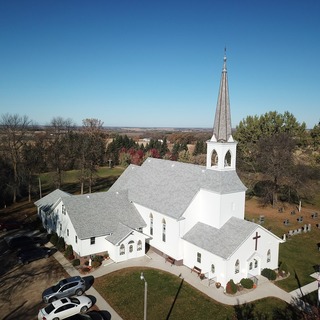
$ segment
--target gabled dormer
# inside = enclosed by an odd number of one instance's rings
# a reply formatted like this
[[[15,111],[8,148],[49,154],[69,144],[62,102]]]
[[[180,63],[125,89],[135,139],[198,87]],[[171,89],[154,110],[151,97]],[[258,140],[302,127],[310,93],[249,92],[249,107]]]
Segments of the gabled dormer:
[[[228,83],[226,61],[226,53],[225,53],[222,73],[218,98],[212,136],[210,140],[207,141],[207,158],[206,165],[207,169],[223,171],[226,170],[235,170],[236,166],[236,147],[237,143],[233,140],[232,134],[231,121],[230,105]]]

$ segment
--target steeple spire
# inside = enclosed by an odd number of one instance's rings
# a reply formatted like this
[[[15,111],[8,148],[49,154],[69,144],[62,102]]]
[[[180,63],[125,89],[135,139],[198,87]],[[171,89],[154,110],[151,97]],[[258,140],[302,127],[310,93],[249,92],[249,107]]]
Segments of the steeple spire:
[[[226,54],[226,50],[225,48],[224,56],[224,60],[220,85],[217,104],[212,137],[207,142],[207,155],[206,168],[212,170],[225,171],[236,170],[236,150],[237,142],[233,140],[231,128],[231,118],[229,97],[228,84],[226,61],[227,61]]]
[[[224,60],[221,79],[215,117],[213,131],[213,135],[210,141],[227,142],[231,142],[233,141],[231,129],[231,119],[230,106],[229,95],[228,82],[226,62],[227,61],[226,54],[226,47],[225,49],[224,56]]]

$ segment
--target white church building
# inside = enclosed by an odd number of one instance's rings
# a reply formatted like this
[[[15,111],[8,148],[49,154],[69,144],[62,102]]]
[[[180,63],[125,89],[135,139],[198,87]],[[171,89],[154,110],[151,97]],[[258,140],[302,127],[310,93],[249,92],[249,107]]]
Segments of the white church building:
[[[278,268],[279,244],[282,240],[260,225],[244,219],[246,189],[236,173],[236,152],[237,142],[233,140],[231,129],[231,120],[226,63],[225,56],[223,67],[212,137],[207,143],[207,155],[206,166],[197,165],[153,158],[149,158],[140,166],[130,165],[108,191],[83,195],[71,195],[58,189],[39,200],[35,203],[44,226],[48,232],[55,232],[64,239],[66,243],[72,245],[74,252],[80,257],[107,252],[116,263],[145,255],[149,247],[164,257],[179,265],[184,265],[192,269],[196,268],[208,278],[225,285],[232,278],[236,284],[243,278],[249,278],[260,274],[262,269],[267,268],[274,269]]]

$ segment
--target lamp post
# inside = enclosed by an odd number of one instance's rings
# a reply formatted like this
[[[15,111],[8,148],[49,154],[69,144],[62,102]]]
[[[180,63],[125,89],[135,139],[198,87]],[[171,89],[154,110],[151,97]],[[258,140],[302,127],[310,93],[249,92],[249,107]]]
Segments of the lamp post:
[[[141,272],[140,279],[143,280],[144,280],[145,284],[144,299],[144,320],[147,320],[147,282],[144,276],[143,272]]]

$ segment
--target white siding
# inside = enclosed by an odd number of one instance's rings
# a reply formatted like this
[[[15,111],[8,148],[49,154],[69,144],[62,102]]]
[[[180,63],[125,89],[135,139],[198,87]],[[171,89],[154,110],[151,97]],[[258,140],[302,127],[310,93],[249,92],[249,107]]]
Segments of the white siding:
[[[143,230],[144,233],[150,236],[150,245],[164,253],[178,260],[183,259],[182,245],[182,241],[180,237],[180,222],[165,215],[142,206],[135,203],[137,209],[146,223],[147,225]],[[150,235],[150,213],[153,217],[153,235]],[[163,241],[163,219],[166,223],[166,241]]]

